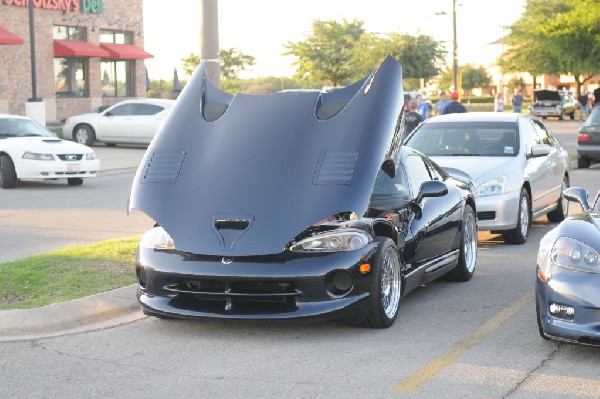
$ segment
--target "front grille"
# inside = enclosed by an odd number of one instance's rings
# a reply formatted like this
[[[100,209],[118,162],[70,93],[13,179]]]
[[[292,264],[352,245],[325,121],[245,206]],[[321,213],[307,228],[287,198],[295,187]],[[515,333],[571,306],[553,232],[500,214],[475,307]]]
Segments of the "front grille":
[[[79,161],[83,158],[83,154],[57,154],[58,158],[63,161]]]
[[[288,312],[297,309],[296,300],[300,293],[293,284],[285,282],[265,281],[226,281],[203,279],[183,280],[171,283],[163,287],[166,291],[178,294],[176,301],[182,306],[204,311],[220,313],[224,312],[237,314],[274,313]]]
[[[478,220],[493,220],[496,218],[495,213],[495,211],[489,211],[485,212],[478,212],[477,215]]]

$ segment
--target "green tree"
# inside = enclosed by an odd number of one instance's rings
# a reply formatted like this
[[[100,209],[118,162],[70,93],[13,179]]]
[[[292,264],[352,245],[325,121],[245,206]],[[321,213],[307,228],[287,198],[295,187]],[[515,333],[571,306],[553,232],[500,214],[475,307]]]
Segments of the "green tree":
[[[468,63],[467,65],[459,66],[459,72],[462,82],[461,87],[470,90],[476,88],[487,88],[490,86],[491,78],[483,66],[476,67]],[[444,90],[446,90],[453,85],[453,72],[451,68],[448,68],[437,80],[438,86]]]
[[[341,23],[334,21],[315,20],[312,24],[312,33],[306,37],[306,41],[294,42],[288,41],[285,45],[287,51],[282,54],[298,57],[294,64],[296,68],[296,77],[303,79],[310,79],[318,81],[329,81],[334,86],[338,86],[344,81],[354,76],[355,72],[350,61],[353,57],[355,47],[364,31],[362,21],[354,20],[350,22],[345,20]]]
[[[528,0],[523,15],[510,28],[507,43],[510,47],[499,60],[499,65],[507,72],[529,72],[534,78],[534,88],[536,83],[535,77],[541,73],[562,74],[570,74],[575,77],[578,95],[582,84],[596,74],[600,73],[600,66],[597,61],[600,55],[600,2],[596,0]]]
[[[356,74],[355,78],[362,77],[376,67],[389,54],[402,64],[404,79],[422,79],[426,81],[439,74],[440,70],[437,66],[443,62],[445,52],[442,45],[429,36],[423,35],[414,36],[394,33],[384,34],[365,33],[361,37],[356,47],[351,63]]]
[[[220,70],[222,78],[228,80],[233,80],[237,79],[240,72],[248,69],[255,64],[255,59],[253,56],[247,55],[234,48],[222,49],[219,52]],[[191,75],[199,65],[201,60],[199,55],[192,53],[186,58],[182,59],[184,72],[188,75]]]

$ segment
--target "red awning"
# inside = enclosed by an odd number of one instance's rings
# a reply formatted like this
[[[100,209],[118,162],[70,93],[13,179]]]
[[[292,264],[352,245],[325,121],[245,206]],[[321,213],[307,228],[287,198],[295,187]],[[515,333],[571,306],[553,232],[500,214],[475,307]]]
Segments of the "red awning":
[[[101,57],[105,58],[109,56],[109,52],[97,46],[87,42],[77,41],[54,40],[54,57]]]
[[[101,43],[100,47],[108,51],[110,55],[106,58],[117,59],[137,59],[154,58],[153,55],[145,51],[141,48],[134,45],[122,44],[113,44]]]
[[[0,28],[0,44],[19,44],[19,45],[24,43],[23,39],[5,29],[1,27]]]

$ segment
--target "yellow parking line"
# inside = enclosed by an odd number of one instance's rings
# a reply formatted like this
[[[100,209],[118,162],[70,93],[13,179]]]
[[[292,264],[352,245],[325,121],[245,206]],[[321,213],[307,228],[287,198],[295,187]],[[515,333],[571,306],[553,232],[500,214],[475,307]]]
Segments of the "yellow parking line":
[[[488,321],[482,326],[466,337],[461,340],[435,359],[418,370],[400,383],[395,385],[391,388],[391,392],[405,393],[409,393],[414,391],[433,377],[437,373],[478,343],[484,338],[496,330],[507,320],[513,316],[534,299],[534,290],[532,290],[512,305],[501,312],[496,316]]]

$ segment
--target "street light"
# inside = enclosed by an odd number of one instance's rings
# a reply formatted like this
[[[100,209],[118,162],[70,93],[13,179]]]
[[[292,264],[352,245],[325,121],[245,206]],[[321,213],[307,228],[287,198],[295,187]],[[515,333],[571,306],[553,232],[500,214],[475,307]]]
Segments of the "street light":
[[[453,80],[454,90],[458,92],[458,61],[457,38],[457,34],[456,11],[456,0],[452,0],[453,4],[452,9],[453,36],[453,56],[452,54],[453,62]],[[445,15],[443,16],[449,15],[445,11],[435,12],[435,15]]]

